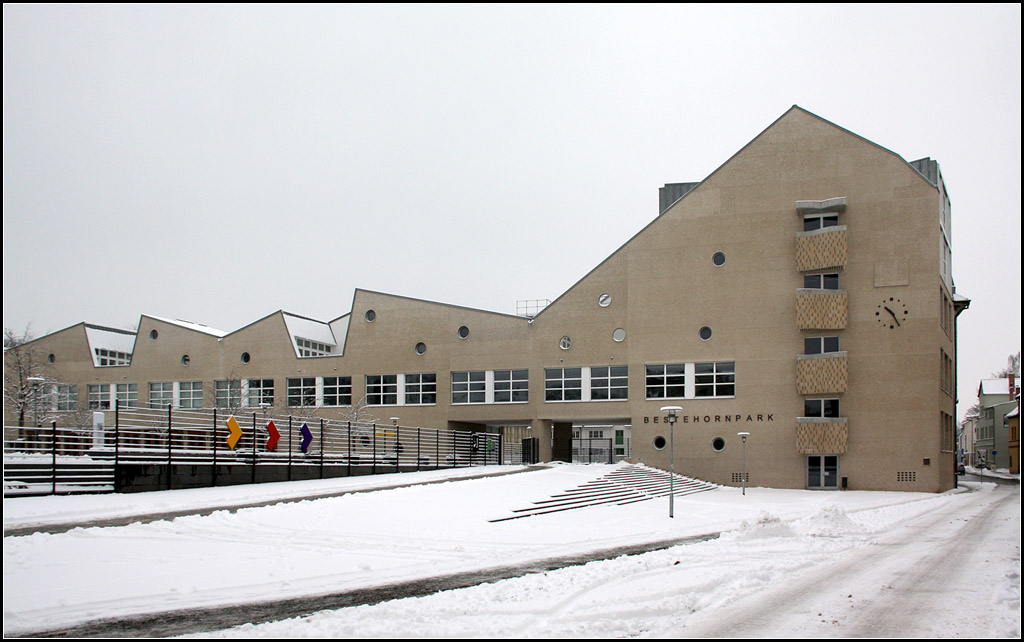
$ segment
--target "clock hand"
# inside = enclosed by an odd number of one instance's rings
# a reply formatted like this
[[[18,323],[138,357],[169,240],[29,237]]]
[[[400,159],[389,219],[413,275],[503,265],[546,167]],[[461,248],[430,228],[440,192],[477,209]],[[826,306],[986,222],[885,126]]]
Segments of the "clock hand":
[[[897,326],[901,326],[900,322],[895,314],[891,309],[886,306],[884,308],[892,317]]]

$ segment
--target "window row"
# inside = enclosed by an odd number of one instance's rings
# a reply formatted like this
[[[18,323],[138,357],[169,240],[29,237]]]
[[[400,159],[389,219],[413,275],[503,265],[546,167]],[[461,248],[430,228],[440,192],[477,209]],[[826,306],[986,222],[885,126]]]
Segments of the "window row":
[[[735,361],[645,365],[646,399],[735,397]],[[544,368],[544,400],[548,402],[628,400],[628,366]],[[458,371],[451,373],[451,405],[529,402],[529,369]],[[437,403],[437,373],[366,374],[365,381],[366,404],[376,406],[399,405],[432,405]],[[353,398],[352,376],[312,376],[287,378],[285,400],[288,407],[350,406]],[[265,407],[275,404],[275,380],[271,378],[218,380],[213,382],[213,405],[218,408]],[[204,385],[201,380],[148,383],[148,408],[204,408]],[[139,408],[138,383],[88,384],[88,409],[110,410],[117,401],[122,408]],[[73,385],[59,385],[54,388],[54,405],[56,410],[76,410],[78,389]],[[808,338],[805,347],[808,354],[838,350],[838,337]]]
[[[645,395],[647,399],[696,398],[715,398],[735,396],[735,362],[731,361],[721,362],[698,362],[667,364],[649,364],[645,366]]]

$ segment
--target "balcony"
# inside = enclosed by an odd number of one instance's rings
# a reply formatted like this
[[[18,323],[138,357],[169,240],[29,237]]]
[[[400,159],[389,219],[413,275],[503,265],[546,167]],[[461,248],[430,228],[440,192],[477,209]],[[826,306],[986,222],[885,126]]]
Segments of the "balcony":
[[[845,290],[828,290],[798,289],[796,312],[798,328],[804,330],[840,330],[846,327],[848,320],[848,298]]]
[[[816,270],[842,268],[846,265],[848,253],[847,232],[846,226],[833,226],[820,229],[798,233],[796,253],[797,269],[802,272]]]
[[[848,379],[847,360],[847,351],[808,355],[797,355],[797,393],[802,394],[821,394],[846,392]]]
[[[798,417],[796,428],[796,449],[798,454],[806,455],[827,454],[843,454],[847,453],[848,437],[848,421],[847,417],[831,418],[820,418]]]

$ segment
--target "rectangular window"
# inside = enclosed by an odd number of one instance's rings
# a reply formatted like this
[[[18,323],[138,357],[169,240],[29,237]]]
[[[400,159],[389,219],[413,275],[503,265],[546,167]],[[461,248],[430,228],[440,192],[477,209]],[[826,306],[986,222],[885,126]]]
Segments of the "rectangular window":
[[[452,404],[481,403],[486,403],[486,371],[467,371],[465,372],[452,372]]]
[[[839,403],[839,399],[805,399],[805,417],[832,418],[840,417]]]
[[[839,336],[831,337],[805,337],[804,342],[804,354],[810,355],[828,353],[839,352]]]
[[[624,400],[628,398],[628,366],[612,366],[610,367],[591,367],[590,374],[591,400]]]
[[[273,406],[274,400],[274,379],[270,378],[264,379],[250,379],[247,381],[248,391],[248,405],[251,407],[258,407]]]
[[[436,404],[436,373],[418,373],[416,374],[405,374],[404,380],[405,380],[404,392],[405,404],[410,405]]]
[[[494,403],[529,402],[528,392],[529,382],[527,368],[518,370],[494,370]]]
[[[645,375],[646,399],[685,398],[685,364],[657,364],[645,366]]]
[[[196,409],[203,408],[203,381],[184,381],[179,383],[179,407],[184,408]]]
[[[806,215],[804,218],[804,231],[810,231],[839,225],[837,214],[832,214],[830,215]]]
[[[323,356],[331,355],[332,347],[327,344],[297,337],[295,339],[300,357]]]
[[[128,353],[98,348],[95,348],[96,361],[99,366],[113,366],[130,365],[131,355]]]
[[[120,408],[138,408],[138,387],[136,383],[122,383],[120,384],[115,384],[115,398],[119,403]]]
[[[352,403],[352,385],[350,376],[323,377],[323,393],[325,406],[350,406]]]
[[[545,401],[582,401],[582,368],[545,368]]]
[[[110,384],[88,384],[88,406],[90,410],[109,410],[111,406]]]
[[[240,380],[236,379],[215,381],[215,403],[217,408],[235,408],[241,406],[241,385]]]
[[[56,411],[77,411],[78,407],[77,403],[78,397],[77,385],[56,385]]]
[[[839,277],[838,273],[825,273],[823,274],[808,274],[804,275],[804,289],[810,289],[839,290]]]
[[[163,409],[173,404],[173,382],[151,382],[149,385],[149,407],[152,409]]]
[[[397,375],[393,374],[386,375],[366,375],[366,397],[368,405],[397,405],[398,401],[398,390]]]
[[[316,407],[316,377],[287,378],[287,405],[290,407]]]
[[[735,362],[706,362],[704,363],[695,363],[695,397],[726,397],[735,396]]]

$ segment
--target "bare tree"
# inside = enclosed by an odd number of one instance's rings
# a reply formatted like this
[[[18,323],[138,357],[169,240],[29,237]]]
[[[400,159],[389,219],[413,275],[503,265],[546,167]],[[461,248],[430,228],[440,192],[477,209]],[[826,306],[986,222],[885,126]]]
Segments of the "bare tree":
[[[1014,355],[1010,355],[1007,359],[1007,365],[1002,369],[992,374],[993,378],[1007,378],[1012,374],[1019,378],[1020,374],[1020,365],[1021,353],[1019,352]]]
[[[49,372],[49,365],[46,358],[32,342],[34,338],[28,325],[20,335],[8,327],[4,329],[4,359],[5,363],[4,394],[5,410],[10,409],[17,414],[19,426],[24,426],[26,414],[33,413],[33,421],[42,421],[38,415],[40,411],[47,412],[47,418],[53,407],[54,381]]]

